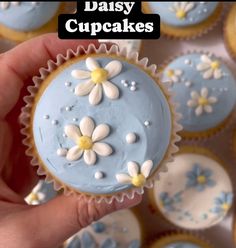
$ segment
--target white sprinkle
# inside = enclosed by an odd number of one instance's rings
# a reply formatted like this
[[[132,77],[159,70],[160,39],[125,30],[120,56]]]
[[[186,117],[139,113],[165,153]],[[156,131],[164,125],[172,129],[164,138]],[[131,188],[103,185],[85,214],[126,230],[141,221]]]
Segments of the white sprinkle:
[[[184,62],[185,64],[190,65],[191,63],[192,62],[188,59],[187,58]]]
[[[68,150],[64,148],[59,148],[57,151],[57,155],[61,157],[65,157],[67,154]]]
[[[69,112],[69,110],[70,112],[72,108],[69,106],[68,106],[64,109]]]
[[[128,87],[129,86],[128,83],[124,83],[124,87]]]
[[[146,127],[150,126],[150,122],[149,121],[145,121],[144,124]]]
[[[66,138],[67,138],[67,136],[64,132],[63,134],[63,137]]]
[[[50,118],[49,115],[45,115],[43,118],[47,120],[48,119]]]
[[[187,81],[186,83],[185,81],[185,86],[187,87],[191,87],[192,86],[192,82],[191,81]]]
[[[70,89],[71,92],[74,93],[74,89]]]
[[[135,133],[128,133],[126,136],[126,141],[128,144],[132,144],[136,142],[136,138],[137,138]]]
[[[73,118],[73,121],[76,122],[79,120],[77,118]]]
[[[95,179],[99,179],[98,180],[103,178],[104,176],[103,172],[99,171],[97,171],[97,173],[96,171],[94,175]]]
[[[203,12],[207,13],[208,11],[209,10],[205,8],[204,7]]]
[[[131,84],[132,86],[136,86],[138,84],[134,81],[132,81]]]
[[[69,87],[73,84],[70,82],[66,82],[65,85],[67,87]]]
[[[51,124],[52,122],[52,125],[57,125],[59,122],[56,120],[52,120]]]
[[[127,80],[123,80],[125,79],[121,80],[121,84],[126,84],[127,82]]]
[[[137,88],[135,86],[131,86],[130,89],[132,91],[136,91]]]

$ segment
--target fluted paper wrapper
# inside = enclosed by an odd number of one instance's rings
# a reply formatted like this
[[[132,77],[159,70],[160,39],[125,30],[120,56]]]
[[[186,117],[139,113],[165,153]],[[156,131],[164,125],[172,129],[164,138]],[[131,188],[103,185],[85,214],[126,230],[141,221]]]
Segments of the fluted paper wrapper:
[[[121,203],[126,198],[132,199],[137,194],[144,194],[144,187],[151,188],[153,185],[154,181],[158,179],[159,173],[168,171],[165,165],[168,162],[172,161],[172,154],[177,152],[179,148],[174,144],[180,140],[180,137],[176,133],[181,130],[181,126],[177,122],[180,117],[176,112],[176,108],[171,95],[166,86],[161,83],[157,83],[160,87],[168,100],[172,116],[172,130],[170,143],[163,160],[154,173],[147,180],[145,186],[139,188],[135,187],[121,192],[107,195],[98,195],[81,192],[76,191],[65,184],[57,181],[49,171],[45,169],[45,165],[41,164],[39,155],[35,153],[35,149],[31,141],[35,138],[31,135],[30,131],[32,120],[32,115],[31,115],[34,99],[41,85],[48,75],[67,61],[75,57],[79,57],[81,55],[98,54],[111,55],[115,55],[118,57],[124,58],[131,62],[140,66],[148,73],[154,77],[159,82],[156,70],[157,66],[155,65],[148,65],[148,58],[138,59],[138,53],[127,53],[126,49],[119,50],[119,49],[115,44],[108,49],[105,44],[101,44],[97,49],[93,44],[90,44],[87,49],[81,46],[78,47],[76,51],[70,50],[72,49],[67,50],[66,55],[58,54],[55,61],[49,60],[46,68],[40,68],[39,73],[40,75],[33,78],[34,85],[28,87],[29,95],[24,98],[26,105],[22,110],[21,121],[24,127],[21,131],[26,137],[23,142],[27,147],[26,154],[32,158],[31,163],[34,166],[38,166],[37,175],[44,175],[47,182],[53,182],[55,190],[63,190],[65,195],[76,194],[80,197],[86,197],[92,201],[100,202],[104,201],[110,204],[114,199]]]

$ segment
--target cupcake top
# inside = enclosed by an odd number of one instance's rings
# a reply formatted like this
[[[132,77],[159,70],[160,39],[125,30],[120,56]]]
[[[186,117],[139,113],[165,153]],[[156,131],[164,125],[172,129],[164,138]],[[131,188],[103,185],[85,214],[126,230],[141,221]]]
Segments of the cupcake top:
[[[135,187],[141,187],[159,166],[165,156],[170,145],[173,121],[169,103],[162,89],[150,75],[140,66],[134,64],[120,57],[103,54],[79,56],[66,62],[54,71],[45,79],[36,96],[32,117],[32,131],[37,152],[37,156],[56,181],[77,191],[92,194],[111,194]]]
[[[161,22],[165,23],[166,24],[178,27],[184,27],[198,24],[204,21],[213,14],[217,7],[219,2],[148,2],[149,7],[153,13],[157,13],[159,14],[161,18]]]
[[[41,27],[48,22],[54,17],[57,12],[59,8],[60,2],[0,2],[0,23],[12,29],[19,31],[31,31]]]
[[[57,196],[58,193],[55,191],[52,184],[49,184],[42,180],[41,179],[35,187],[34,187],[32,191],[25,199],[26,202],[31,205],[36,205],[44,203],[52,199]]]
[[[207,244],[203,241],[199,239],[198,238],[188,234],[172,234],[161,238],[155,242],[149,247],[152,248],[209,248],[208,244]]]
[[[120,210],[104,217],[100,220],[83,229],[75,235],[65,242],[64,248],[73,248],[77,247],[86,248],[90,247],[99,248],[112,248],[110,247],[119,248],[141,248],[141,234],[142,236],[140,225],[138,220],[131,210]]]
[[[181,153],[175,157],[174,162],[168,164],[168,173],[162,175],[161,179],[154,186],[153,194],[154,202],[163,215],[172,223],[183,228],[190,229],[201,229],[208,228],[220,222],[225,216],[231,207],[233,200],[232,184],[228,175],[221,165],[215,160],[205,155],[194,153]]]
[[[228,67],[221,60],[210,54],[194,53],[183,55],[171,61],[164,69],[162,73],[162,78],[163,82],[168,82],[171,84],[170,88],[174,93],[176,102],[180,104],[178,111],[182,114],[182,118],[180,122],[183,126],[184,131],[193,132],[205,131],[215,127],[223,122],[231,113],[236,103],[236,84],[234,76]]]

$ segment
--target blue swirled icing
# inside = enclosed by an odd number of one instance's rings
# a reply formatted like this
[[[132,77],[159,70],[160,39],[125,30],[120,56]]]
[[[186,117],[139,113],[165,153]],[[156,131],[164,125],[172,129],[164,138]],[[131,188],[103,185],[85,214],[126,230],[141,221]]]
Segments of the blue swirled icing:
[[[120,89],[120,97],[116,100],[110,100],[104,96],[100,105],[94,106],[90,105],[87,96],[83,97],[78,97],[71,91],[76,85],[84,80],[74,79],[71,75],[71,71],[75,69],[87,70],[84,59],[67,67],[56,75],[43,93],[37,104],[34,115],[33,126],[34,138],[38,153],[46,167],[54,176],[68,185],[80,191],[96,194],[105,194],[122,191],[131,187],[131,184],[122,184],[117,182],[116,177],[116,173],[127,173],[127,163],[130,161],[135,161],[141,165],[145,160],[152,160],[154,164],[153,172],[157,168],[164,156],[170,140],[171,130],[171,115],[168,102],[156,82],[145,72],[141,70],[136,66],[125,61],[120,60],[122,64],[122,72],[110,80]],[[105,157],[99,157],[95,165],[91,166],[86,165],[83,159],[69,163],[64,157],[59,157],[56,152],[59,147],[67,147],[71,148],[75,144],[70,140],[63,137],[64,127],[69,124],[78,124],[84,116],[89,116],[93,118],[96,125],[104,123],[108,124],[111,129],[111,133],[104,141],[112,146],[113,150],[112,155]],[[125,136],[132,131],[139,136],[137,142],[131,145],[126,143]],[[122,79],[130,83],[134,81],[137,82],[137,90],[133,91],[121,84]],[[104,56],[96,58],[102,68],[107,65],[112,59]],[[104,172],[105,177],[99,180],[95,180],[94,175],[98,170]],[[73,106],[71,111],[65,111],[65,106]],[[64,85],[69,81],[73,84],[69,88]],[[150,125],[148,127],[144,125],[144,121],[149,121]],[[52,125],[52,120],[58,120],[57,125]],[[49,115],[47,121],[42,117]],[[76,121],[72,120],[77,117]]]
[[[222,76],[219,80],[213,77],[209,79],[204,79],[203,74],[208,70],[198,71],[197,66],[202,62],[201,58],[202,54],[193,53],[191,54],[184,55],[175,59],[167,65],[162,74],[162,80],[166,82],[170,80],[168,73],[169,70],[180,70],[182,74],[178,78],[178,82],[174,83],[171,88],[175,95],[175,100],[180,104],[178,111],[182,114],[182,118],[180,122],[183,126],[184,131],[192,132],[205,131],[211,128],[213,128],[222,123],[230,114],[233,110],[236,102],[236,84],[234,76],[228,67],[224,63],[214,56],[208,56],[213,61],[219,61],[220,65],[219,68],[221,72]],[[211,105],[213,110],[212,113],[208,113],[204,112],[199,116],[195,114],[196,108],[194,107],[190,107],[187,105],[188,101],[192,99],[191,92],[196,91],[200,94],[202,88],[208,88],[208,97],[213,97],[217,98],[217,102]]]
[[[188,242],[184,242],[180,241],[182,242],[177,242],[169,244],[164,246],[163,248],[203,248],[203,247],[196,244],[195,244]]]
[[[58,10],[60,3],[61,2],[37,2],[37,4],[33,4],[30,2],[19,2],[20,4],[15,6],[11,4],[7,9],[1,9],[0,7],[0,24],[2,24],[9,28],[19,31],[31,31],[41,27],[48,22],[54,17]]]
[[[153,13],[157,13],[159,14],[161,18],[161,22],[171,25],[179,27],[183,27],[188,26],[195,25],[200,23],[207,19],[215,11],[217,7],[219,2],[184,2],[187,3],[194,3],[194,7],[189,11],[187,13],[185,18],[181,19],[177,18],[174,12],[170,11],[170,9],[173,5],[176,2],[148,2],[149,6]],[[182,2],[177,2],[180,3]]]

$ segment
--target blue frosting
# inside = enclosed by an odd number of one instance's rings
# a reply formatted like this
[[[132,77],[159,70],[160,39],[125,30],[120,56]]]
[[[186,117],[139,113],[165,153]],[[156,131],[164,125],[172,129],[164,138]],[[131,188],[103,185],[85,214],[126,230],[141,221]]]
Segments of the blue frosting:
[[[61,2],[37,2],[37,4],[32,4],[32,2],[19,2],[20,4],[15,6],[11,3],[9,7],[5,9],[0,8],[0,24],[2,24],[8,27],[18,31],[31,31],[41,27],[42,26],[51,20],[55,15],[58,10],[60,3]]]
[[[220,61],[220,69],[222,76],[219,80],[214,77],[204,80],[203,75],[208,69],[201,71],[197,71],[197,65],[202,64],[201,56],[203,55],[196,53],[189,54],[181,56],[171,62],[165,69],[162,76],[162,81],[170,81],[168,74],[168,70],[179,70],[183,73],[178,78],[178,82],[174,83],[171,88],[174,93],[176,102],[180,104],[178,110],[182,115],[181,123],[183,126],[184,130],[190,132],[205,131],[218,125],[224,121],[231,113],[236,103],[236,84],[235,79],[232,73],[224,63],[213,56],[207,56],[213,61]],[[217,103],[210,104],[213,110],[210,114],[204,111],[201,115],[196,115],[195,111],[197,107],[190,107],[187,105],[188,101],[192,99],[191,92],[196,91],[200,94],[202,88],[208,88],[208,94],[207,98],[212,97],[217,98]]]
[[[92,224],[92,229],[93,227],[94,232],[99,233],[101,233],[105,231],[106,229],[106,225],[104,223],[97,221],[99,222],[96,222]]]
[[[162,160],[170,141],[171,131],[171,115],[168,102],[156,82],[147,74],[136,66],[120,60],[122,63],[122,72],[110,80],[120,89],[120,97],[116,100],[111,100],[104,96],[100,105],[94,106],[90,105],[88,101],[88,96],[78,97],[71,91],[77,84],[86,81],[75,79],[70,75],[73,69],[88,70],[83,59],[69,66],[57,74],[43,93],[37,104],[34,115],[33,126],[34,138],[38,153],[48,170],[57,178],[66,184],[80,191],[95,194],[107,194],[124,190],[130,188],[132,184],[122,184],[117,182],[116,178],[116,174],[127,173],[127,162],[134,161],[141,165],[147,160],[152,160],[154,164],[152,172],[156,170],[158,165]],[[64,127],[69,124],[75,124],[79,126],[79,123],[84,116],[90,116],[94,120],[96,125],[105,123],[109,125],[111,129],[110,134],[103,141],[112,146],[113,152],[110,156],[104,157],[99,156],[95,165],[91,166],[86,165],[83,158],[73,162],[69,162],[63,157],[59,157],[56,152],[58,148],[63,147],[70,148],[74,146],[74,142],[67,138],[63,137]],[[131,132],[137,134],[138,138],[137,142],[133,144],[127,144],[125,139],[126,135]],[[137,82],[137,91],[132,91],[121,83],[122,79],[130,83],[134,81]],[[108,57],[96,58],[102,68],[113,60]],[[97,171],[103,172],[105,177],[99,180],[95,180],[94,176]],[[70,81],[72,87],[66,87],[64,83]],[[66,111],[65,106],[72,106],[71,111]],[[149,121],[151,126],[145,126],[144,121]],[[52,125],[52,120],[56,120],[57,125]],[[46,114],[49,119],[43,119]]]
[[[152,12],[157,13],[159,14],[161,18],[161,22],[171,25],[179,27],[182,27],[194,25],[202,22],[212,15],[212,14],[215,10],[219,2],[185,2],[188,3],[194,3],[194,7],[190,10],[187,13],[185,18],[181,19],[177,18],[175,12],[173,12],[169,9],[174,5],[175,2],[152,2],[148,2],[149,5],[152,11]],[[180,4],[182,2],[176,2]]]
[[[166,245],[162,248],[203,248],[200,246],[192,243],[186,242],[175,242],[177,243],[172,243],[168,245]]]

